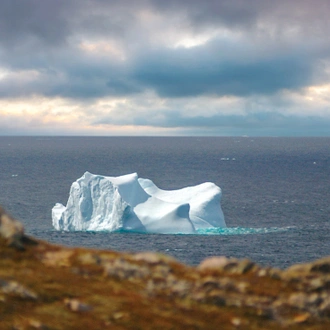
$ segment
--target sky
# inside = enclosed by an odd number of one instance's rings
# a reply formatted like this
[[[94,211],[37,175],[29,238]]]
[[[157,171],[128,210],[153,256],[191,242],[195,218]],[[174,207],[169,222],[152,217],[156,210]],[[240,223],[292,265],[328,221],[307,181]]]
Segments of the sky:
[[[108,136],[116,135],[241,136],[330,136],[330,0],[324,0],[82,0],[0,0],[0,135],[85,135]]]

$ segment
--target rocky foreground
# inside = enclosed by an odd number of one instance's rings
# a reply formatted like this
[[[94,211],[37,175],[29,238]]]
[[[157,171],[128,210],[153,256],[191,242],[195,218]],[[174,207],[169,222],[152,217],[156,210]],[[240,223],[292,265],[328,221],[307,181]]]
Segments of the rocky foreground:
[[[0,329],[216,329],[330,329],[330,258],[322,259],[309,264],[297,265],[283,271],[277,269],[260,267],[251,261],[215,257],[204,260],[198,267],[194,268],[179,263],[171,257],[149,252],[133,254],[125,254],[116,252],[63,247],[36,240],[25,235],[22,225],[7,214],[0,207]]]

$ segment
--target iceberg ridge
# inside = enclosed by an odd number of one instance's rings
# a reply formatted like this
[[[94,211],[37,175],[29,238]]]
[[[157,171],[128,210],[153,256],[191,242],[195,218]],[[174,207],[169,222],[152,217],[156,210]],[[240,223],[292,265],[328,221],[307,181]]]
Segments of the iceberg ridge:
[[[75,181],[71,186],[69,198],[66,206],[56,203],[52,210],[52,223],[55,229],[69,231],[130,231],[146,233],[155,233],[174,234],[179,233],[188,234],[197,233],[198,229],[226,227],[223,213],[220,205],[221,195],[221,189],[213,183],[204,183],[196,186],[170,191],[161,190],[149,179],[138,178],[136,173],[115,177],[96,175],[86,172],[83,176]]]

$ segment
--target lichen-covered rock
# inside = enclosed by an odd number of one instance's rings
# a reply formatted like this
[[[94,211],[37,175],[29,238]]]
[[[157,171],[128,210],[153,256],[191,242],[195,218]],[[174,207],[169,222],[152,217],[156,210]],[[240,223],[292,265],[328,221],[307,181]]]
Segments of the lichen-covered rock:
[[[199,266],[197,267],[201,270],[214,270],[221,271],[233,274],[245,274],[245,273],[254,269],[254,271],[257,267],[254,262],[251,261],[246,259],[240,260],[233,258],[227,258],[223,256],[219,256],[221,257],[212,257],[208,258],[201,262]]]
[[[0,207],[0,236],[4,239],[10,244],[17,246],[21,246],[21,240],[24,235],[24,232],[23,225],[19,222],[6,213],[2,207]]]
[[[23,285],[15,281],[7,281],[0,278],[0,289],[3,293],[8,295],[12,295],[25,299],[30,299],[34,300],[38,297],[36,293],[31,290],[27,288]]]
[[[35,240],[31,239],[24,234],[24,228],[22,224],[11,216],[0,206],[0,238],[4,240],[8,245],[24,251],[24,244],[36,244]]]
[[[66,298],[64,301],[65,306],[69,308],[69,310],[73,311],[74,312],[86,312],[92,310],[92,306],[89,305],[82,302],[77,299],[74,299]]]

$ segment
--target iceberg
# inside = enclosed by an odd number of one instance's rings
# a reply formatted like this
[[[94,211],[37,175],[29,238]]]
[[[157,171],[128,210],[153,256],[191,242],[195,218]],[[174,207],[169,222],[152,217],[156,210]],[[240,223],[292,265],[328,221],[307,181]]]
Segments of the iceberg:
[[[75,181],[71,186],[69,198],[66,206],[56,203],[52,210],[52,224],[56,230],[73,231],[129,231],[145,233],[182,234],[194,234],[200,229],[226,227],[224,216],[220,204],[222,192],[220,188],[213,183],[208,182],[195,186],[169,191],[159,189],[151,180],[139,178],[136,173],[115,177],[96,175],[86,172],[83,176]]]

